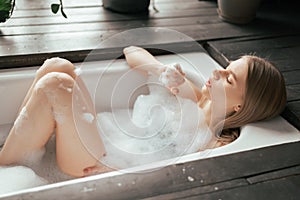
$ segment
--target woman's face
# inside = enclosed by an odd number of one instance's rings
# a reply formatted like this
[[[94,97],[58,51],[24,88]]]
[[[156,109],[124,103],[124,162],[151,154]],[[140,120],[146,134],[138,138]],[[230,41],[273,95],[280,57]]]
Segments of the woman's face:
[[[226,115],[239,110],[243,106],[244,96],[245,96],[246,82],[248,71],[248,67],[246,58],[241,58],[230,63],[226,69],[215,70],[212,75],[206,83],[202,90],[202,94],[212,101],[218,104],[221,102],[220,98],[225,98],[224,104],[226,105],[225,109]]]

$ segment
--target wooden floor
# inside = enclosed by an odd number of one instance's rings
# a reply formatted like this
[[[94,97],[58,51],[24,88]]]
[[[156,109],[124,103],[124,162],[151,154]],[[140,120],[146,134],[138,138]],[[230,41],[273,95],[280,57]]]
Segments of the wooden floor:
[[[155,5],[159,12],[154,11],[151,6],[148,14],[128,15],[114,13],[103,8],[99,0],[80,1],[72,0],[64,1],[65,11],[69,18],[65,19],[59,14],[54,16],[49,8],[52,1],[30,0],[18,0],[16,8],[11,19],[5,23],[0,24],[0,68],[4,69],[9,68],[39,65],[47,58],[54,56],[66,57],[74,62],[82,61],[98,44],[113,35],[122,31],[142,27],[162,27],[176,30],[192,38],[202,45],[212,57],[222,65],[226,65],[227,60],[235,59],[244,54],[254,54],[268,59],[276,64],[284,75],[286,81],[288,94],[288,104],[282,116],[300,130],[300,14],[294,1],[265,1],[259,11],[256,19],[251,24],[239,26],[227,23],[220,20],[217,13],[217,5],[215,1],[182,0],[156,0]],[[135,198],[164,199],[281,199],[298,199],[300,195],[300,142],[280,145],[237,154],[198,161],[186,164],[187,170],[197,168],[192,182],[178,178],[173,178],[177,181],[163,183],[165,188],[141,188],[141,192],[133,193]],[[99,51],[100,59],[106,59],[110,56],[120,54],[121,47],[110,49],[100,47]],[[175,176],[179,168],[173,165],[165,169],[166,176]],[[164,41],[167,45],[181,41],[169,40]],[[159,44],[160,39],[153,39],[152,44]],[[198,169],[199,165],[204,167]],[[153,52],[159,54],[163,52]]]

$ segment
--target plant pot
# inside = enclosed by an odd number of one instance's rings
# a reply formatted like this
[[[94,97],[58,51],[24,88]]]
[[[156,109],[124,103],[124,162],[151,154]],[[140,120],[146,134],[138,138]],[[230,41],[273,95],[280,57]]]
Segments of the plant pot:
[[[103,0],[103,4],[104,8],[109,9],[113,11],[124,13],[134,13],[147,12],[150,4],[150,0]]]
[[[231,23],[241,24],[245,24],[250,22],[255,18],[256,14],[261,2],[261,0],[218,0],[218,10],[219,16],[222,20],[227,21]]]

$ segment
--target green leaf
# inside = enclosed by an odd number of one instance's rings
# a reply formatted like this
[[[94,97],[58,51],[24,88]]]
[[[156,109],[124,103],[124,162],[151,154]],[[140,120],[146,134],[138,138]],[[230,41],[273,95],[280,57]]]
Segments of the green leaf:
[[[0,22],[4,22],[11,16],[14,6],[14,0],[0,0]]]
[[[60,7],[60,4],[51,4],[51,9],[54,14],[56,14],[58,11]]]
[[[0,11],[0,22],[5,22],[9,17],[9,12],[1,10]]]

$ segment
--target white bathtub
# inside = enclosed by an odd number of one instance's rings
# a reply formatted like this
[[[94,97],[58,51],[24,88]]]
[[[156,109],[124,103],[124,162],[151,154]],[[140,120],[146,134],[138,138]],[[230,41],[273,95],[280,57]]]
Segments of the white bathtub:
[[[119,84],[120,77],[124,78],[124,74],[129,70],[124,60],[117,60],[113,65],[108,68],[110,61],[101,61],[84,63],[81,76],[87,85],[90,92],[94,94],[96,90],[101,90],[101,96],[96,94],[95,101],[101,100],[101,104],[96,104],[97,111],[110,110],[111,97],[114,98],[114,103],[119,107],[127,107],[127,102],[123,99],[129,99],[130,91],[138,85],[145,83],[146,79],[138,73],[132,73],[128,76],[125,76],[126,80],[122,79],[127,84]],[[242,127],[240,137],[231,144],[211,150],[187,155],[177,159],[175,163],[179,163],[239,152],[279,144],[292,142],[300,140],[300,135],[298,130],[281,117],[277,117],[271,120],[257,123],[253,123]],[[41,198],[52,198],[49,191],[56,195],[72,193],[76,193],[75,188],[81,188],[81,192],[88,192],[92,194],[95,189],[91,189],[89,182],[104,179],[111,178],[110,182],[114,181],[113,177],[119,176],[124,173],[119,171],[78,179],[73,179],[60,173],[55,163],[54,140],[51,140],[48,145],[43,165],[33,169],[40,175],[49,180],[52,184],[24,190],[17,191],[7,194],[0,195],[0,197],[14,199],[22,198],[29,199]],[[0,144],[3,144],[10,128],[16,117],[17,111],[33,79],[37,67],[31,67],[33,68],[6,70],[0,71],[0,90],[1,96],[0,113]],[[164,63],[170,63],[179,62],[185,67],[199,66],[204,77],[209,77],[212,71],[216,68],[220,67],[205,53],[185,53],[180,55],[168,55],[158,56],[156,57]],[[158,168],[170,164],[169,161],[163,161],[139,167],[131,170],[135,171]],[[105,85],[105,87],[98,87],[95,83],[99,80],[99,76],[103,71],[107,72],[101,79],[101,85]],[[128,180],[123,180],[122,184],[128,184],[126,188],[135,188],[134,184]],[[118,82],[118,95],[114,97],[114,86]],[[144,88],[141,92],[146,93],[148,89]],[[76,63],[77,67],[82,64]]]

